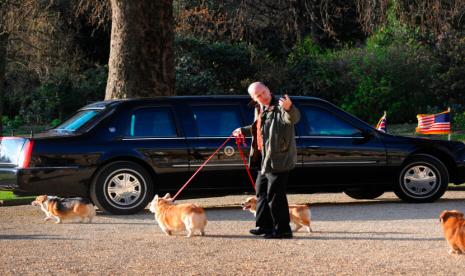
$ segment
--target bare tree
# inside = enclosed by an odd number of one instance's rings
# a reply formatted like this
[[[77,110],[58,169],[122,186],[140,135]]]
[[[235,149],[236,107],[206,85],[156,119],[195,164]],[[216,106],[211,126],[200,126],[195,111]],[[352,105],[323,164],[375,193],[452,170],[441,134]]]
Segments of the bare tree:
[[[183,35],[187,35],[214,41],[219,40],[244,41],[262,47],[277,48],[286,52],[305,37],[310,36],[315,43],[322,46],[331,46],[353,40],[363,40],[365,36],[357,19],[355,2],[340,0],[239,0],[201,1],[194,4],[188,0],[176,0],[176,33]]]
[[[3,125],[1,119],[3,115],[5,89],[5,78],[7,63],[7,53],[8,45],[12,37],[16,37],[16,34],[27,29],[34,24],[37,19],[44,15],[43,11],[47,9],[47,5],[46,1],[42,1],[43,8],[39,2],[40,1],[28,0],[22,1],[20,2],[12,0],[0,0],[0,136],[3,132]]]
[[[372,0],[357,0],[357,7],[359,15],[359,19],[366,32],[371,33],[379,26],[385,23],[388,19],[387,14],[389,6],[394,8],[396,15],[402,23],[405,23],[411,26],[418,27],[422,30],[440,36],[452,29],[463,29],[465,25],[465,0]]]

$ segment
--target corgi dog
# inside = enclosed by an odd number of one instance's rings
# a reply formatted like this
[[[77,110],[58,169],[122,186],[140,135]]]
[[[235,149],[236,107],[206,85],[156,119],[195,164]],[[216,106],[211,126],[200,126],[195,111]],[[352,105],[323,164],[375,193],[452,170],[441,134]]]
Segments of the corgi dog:
[[[94,206],[89,199],[82,198],[78,197],[74,198],[62,198],[54,196],[41,195],[37,197],[31,204],[35,206],[40,206],[42,211],[46,214],[44,221],[55,219],[55,223],[61,223],[63,219],[79,217],[81,223],[87,218],[89,223],[91,223],[93,218],[96,214]]]
[[[456,210],[444,210],[440,215],[439,219],[442,226],[445,238],[449,245],[450,249],[448,254],[460,254],[465,253],[465,223],[464,214]]]
[[[294,232],[297,232],[301,227],[305,226],[308,232],[312,232],[312,229],[310,225],[311,221],[311,212],[309,206],[305,205],[289,205],[289,213],[291,222],[295,225]],[[256,215],[257,197],[249,197],[241,205],[243,208],[243,210],[248,210],[255,215]]]
[[[187,237],[192,237],[197,229],[200,231],[200,235],[205,236],[205,227],[207,223],[207,220],[204,209],[194,204],[187,203],[183,204],[174,204],[169,193],[162,198],[159,198],[157,194],[150,204],[149,210],[155,214],[155,218],[162,231],[168,235],[172,235],[172,232],[187,230]]]

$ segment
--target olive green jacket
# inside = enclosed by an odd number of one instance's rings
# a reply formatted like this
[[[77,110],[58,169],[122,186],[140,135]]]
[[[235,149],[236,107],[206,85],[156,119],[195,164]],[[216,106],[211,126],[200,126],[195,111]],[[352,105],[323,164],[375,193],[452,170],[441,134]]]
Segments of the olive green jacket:
[[[271,172],[274,173],[290,171],[294,168],[297,162],[297,150],[296,146],[294,125],[300,120],[300,112],[293,104],[288,112],[280,106],[279,107],[277,100],[273,98],[269,106],[262,114],[261,126],[262,130],[263,142],[262,157],[257,148],[257,118],[259,114],[260,105],[256,105],[254,121],[251,125],[247,126],[241,128],[242,133],[247,136],[252,136],[252,145],[250,151],[249,165],[253,168],[259,168],[262,174]]]

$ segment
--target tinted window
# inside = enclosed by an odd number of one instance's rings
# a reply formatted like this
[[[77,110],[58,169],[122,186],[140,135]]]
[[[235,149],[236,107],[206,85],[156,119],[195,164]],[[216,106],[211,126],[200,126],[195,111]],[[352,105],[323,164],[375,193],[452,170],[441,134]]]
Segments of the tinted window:
[[[57,130],[75,131],[88,122],[97,115],[100,111],[101,110],[84,110],[78,112],[69,119],[67,120],[63,123],[55,128]]]
[[[194,117],[198,131],[198,135],[203,137],[210,136],[230,136],[233,130],[241,126],[239,106],[197,106],[192,108]]]
[[[131,114],[130,123],[129,136],[134,137],[170,137],[177,136],[175,124],[172,113],[170,109],[166,107],[155,107],[153,108],[145,108],[136,110]]]
[[[352,126],[348,123],[340,118],[336,116],[329,111],[315,106],[302,106],[302,114],[306,117],[307,125],[307,135],[314,136],[359,136],[360,131]]]

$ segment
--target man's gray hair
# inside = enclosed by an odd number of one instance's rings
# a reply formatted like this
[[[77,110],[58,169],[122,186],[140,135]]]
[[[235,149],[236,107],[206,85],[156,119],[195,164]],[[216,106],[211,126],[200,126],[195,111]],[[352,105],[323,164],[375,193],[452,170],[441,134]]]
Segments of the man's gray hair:
[[[252,95],[253,92],[256,91],[257,88],[260,88],[268,91],[269,92],[270,92],[269,88],[264,84],[261,82],[255,82],[251,84],[250,84],[248,88],[248,91],[249,95]]]

